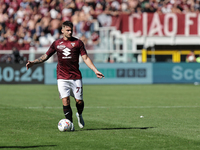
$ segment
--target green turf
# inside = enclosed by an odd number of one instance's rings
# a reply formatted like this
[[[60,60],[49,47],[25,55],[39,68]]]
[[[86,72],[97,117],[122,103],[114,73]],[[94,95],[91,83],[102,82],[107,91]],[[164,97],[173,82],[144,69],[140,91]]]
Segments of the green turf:
[[[79,129],[75,115],[76,110],[73,98],[71,104],[73,111],[74,121],[76,132],[60,132],[57,128],[57,124],[60,119],[64,118],[61,101],[59,97],[56,85],[0,85],[0,149],[24,149],[57,150],[61,149],[72,150],[158,150],[200,150],[200,121],[199,117],[200,113],[200,86],[180,84],[182,85],[165,84],[167,85],[84,85],[84,91],[85,109],[83,115],[86,125],[84,129]],[[139,118],[142,114],[145,118]]]

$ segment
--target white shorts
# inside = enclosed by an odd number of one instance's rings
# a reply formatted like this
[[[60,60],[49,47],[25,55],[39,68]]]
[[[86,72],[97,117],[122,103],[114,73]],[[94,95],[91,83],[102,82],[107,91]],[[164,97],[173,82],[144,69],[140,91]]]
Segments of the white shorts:
[[[75,98],[75,99],[82,100],[83,100],[83,96],[82,81],[81,79],[71,80],[59,79],[57,80],[59,95],[60,95],[60,99],[71,96]]]

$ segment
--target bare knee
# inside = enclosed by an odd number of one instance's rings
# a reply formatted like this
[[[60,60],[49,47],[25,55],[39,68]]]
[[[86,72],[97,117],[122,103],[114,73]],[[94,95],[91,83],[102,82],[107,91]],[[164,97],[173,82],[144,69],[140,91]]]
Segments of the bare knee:
[[[80,105],[84,104],[83,103],[83,100],[77,100],[76,98],[76,103]]]
[[[66,106],[70,105],[70,97],[64,97],[66,98],[62,98],[63,105]]]

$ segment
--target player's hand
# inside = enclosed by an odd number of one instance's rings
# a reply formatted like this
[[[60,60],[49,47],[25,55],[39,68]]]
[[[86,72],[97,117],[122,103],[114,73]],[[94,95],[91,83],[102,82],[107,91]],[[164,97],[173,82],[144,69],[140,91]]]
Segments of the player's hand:
[[[97,77],[98,78],[103,79],[101,78],[105,78],[103,74],[97,70],[96,69],[95,73]]]
[[[33,62],[29,61],[28,61],[26,65],[27,70],[33,66],[35,64]]]

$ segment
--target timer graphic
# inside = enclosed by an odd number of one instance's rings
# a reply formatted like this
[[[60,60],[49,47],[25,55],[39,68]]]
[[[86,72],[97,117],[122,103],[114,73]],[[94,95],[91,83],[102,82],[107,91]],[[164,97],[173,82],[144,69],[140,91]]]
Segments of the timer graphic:
[[[15,81],[20,81],[20,75],[19,77],[20,73],[17,69],[15,72]]]
[[[39,83],[44,83],[44,65],[40,65],[34,66],[28,70],[26,69],[25,64],[10,64],[12,65],[6,64],[1,64],[0,67],[0,84],[13,84],[18,83],[16,84],[34,83],[32,84]]]

